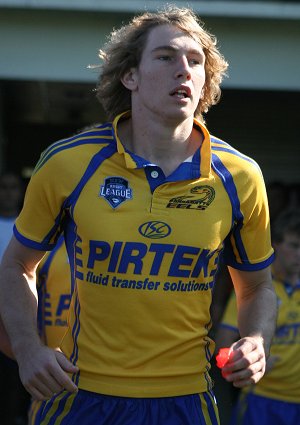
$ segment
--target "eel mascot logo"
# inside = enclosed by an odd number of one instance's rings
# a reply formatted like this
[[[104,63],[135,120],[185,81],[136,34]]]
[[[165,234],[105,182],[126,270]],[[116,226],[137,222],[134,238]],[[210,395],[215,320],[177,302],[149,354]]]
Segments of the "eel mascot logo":
[[[182,196],[173,198],[168,202],[167,208],[175,208],[190,209],[205,210],[213,201],[215,197],[215,191],[212,187],[207,185],[197,186],[191,189],[190,194],[191,192],[192,196]]]

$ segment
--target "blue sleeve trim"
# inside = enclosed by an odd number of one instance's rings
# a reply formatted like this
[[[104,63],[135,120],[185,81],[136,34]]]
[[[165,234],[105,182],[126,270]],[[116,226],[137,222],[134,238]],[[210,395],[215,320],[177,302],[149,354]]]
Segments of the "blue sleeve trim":
[[[25,237],[18,231],[15,225],[14,226],[13,231],[14,235],[19,242],[27,247],[42,251],[50,251],[54,248],[55,244],[50,244],[43,242],[39,243],[39,242],[32,241],[32,240]]]
[[[272,253],[272,254],[269,258],[262,262],[254,264],[249,262],[247,263],[243,263],[243,264],[232,261],[230,263],[228,260],[227,265],[229,266],[236,269],[243,271],[254,271],[261,270],[267,267],[273,262],[275,257],[275,253]]]

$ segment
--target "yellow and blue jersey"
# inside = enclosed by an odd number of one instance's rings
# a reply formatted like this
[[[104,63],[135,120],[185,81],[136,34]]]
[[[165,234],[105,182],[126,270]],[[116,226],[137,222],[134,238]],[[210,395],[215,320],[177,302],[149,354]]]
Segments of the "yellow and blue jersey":
[[[167,178],[159,167],[125,149],[118,137],[118,121],[127,118],[128,112],[117,117],[113,123],[107,123],[51,145],[42,155],[28,186],[23,209],[16,222],[14,233],[20,242],[32,248],[51,251],[59,234],[64,231],[71,269],[72,296],[68,330],[62,341],[61,349],[80,370],[73,378],[80,388],[98,393],[133,397],[158,397],[182,395],[207,391],[212,385],[209,375],[210,362],[214,349],[214,344],[209,337],[212,290],[221,252],[228,265],[243,270],[258,270],[272,263],[273,251],[270,241],[269,220],[266,192],[260,169],[254,161],[208,133],[207,129],[195,119],[194,125],[205,136],[200,148]]]
[[[278,314],[275,334],[271,346],[270,355],[276,357],[276,361],[272,369],[266,373],[262,379],[255,385],[250,388],[245,389],[244,391],[270,398],[295,403],[300,403],[300,383],[299,379],[300,373],[300,365],[298,361],[300,345],[300,283],[294,286],[273,277],[273,283],[277,297],[278,307]],[[229,300],[220,327],[229,327],[238,333],[237,324],[237,314],[236,299],[233,292]]]

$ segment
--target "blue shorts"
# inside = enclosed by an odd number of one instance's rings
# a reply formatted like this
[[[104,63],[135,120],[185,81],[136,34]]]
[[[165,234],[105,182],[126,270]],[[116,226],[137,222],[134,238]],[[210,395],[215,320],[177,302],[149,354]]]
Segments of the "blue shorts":
[[[246,394],[241,394],[237,404],[234,409],[230,425],[274,425],[278,424],[291,425],[299,424],[300,419],[300,403],[294,403],[282,401],[261,396],[250,393]]]
[[[50,400],[43,402],[32,423],[36,425],[220,425],[219,421],[218,412],[215,399],[212,393],[205,393],[182,396],[162,398],[136,398],[118,397],[94,393],[83,390],[79,390],[76,394],[64,391],[51,398]]]

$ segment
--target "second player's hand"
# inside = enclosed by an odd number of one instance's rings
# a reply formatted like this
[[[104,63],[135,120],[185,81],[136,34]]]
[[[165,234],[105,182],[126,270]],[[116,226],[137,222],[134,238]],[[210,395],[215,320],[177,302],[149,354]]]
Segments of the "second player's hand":
[[[43,400],[51,398],[55,394],[63,390],[74,392],[78,390],[76,385],[72,381],[68,375],[68,373],[76,373],[79,369],[71,363],[60,351],[51,349],[45,346],[41,346],[33,352],[34,351],[29,350],[31,354],[26,356],[20,355],[18,357],[19,371],[21,380],[26,390],[37,400]]]
[[[262,339],[254,337],[244,337],[231,346],[232,350],[228,361],[222,370],[222,375],[227,381],[232,383],[235,387],[240,388],[257,383],[261,379],[265,372],[266,364],[266,358]]]

